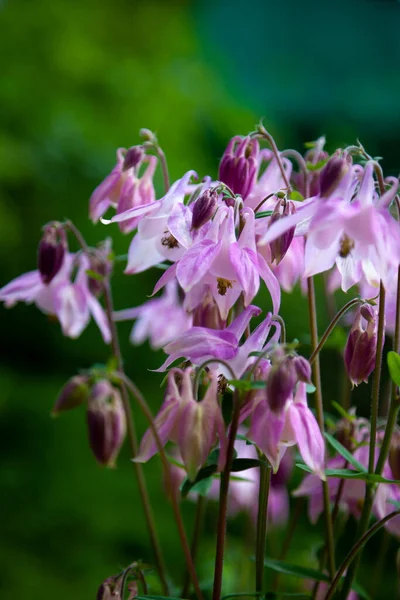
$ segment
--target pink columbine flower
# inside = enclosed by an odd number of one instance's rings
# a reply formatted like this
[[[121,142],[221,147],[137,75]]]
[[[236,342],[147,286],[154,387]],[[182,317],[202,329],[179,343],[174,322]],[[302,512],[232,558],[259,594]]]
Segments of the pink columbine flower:
[[[113,170],[95,190],[91,196],[89,214],[93,222],[97,222],[111,206],[117,209],[118,214],[136,206],[148,204],[155,201],[155,194],[152,180],[157,164],[157,158],[152,156],[145,156],[141,146],[134,146],[127,150],[123,148],[117,149],[117,163]],[[137,225],[137,219],[124,222],[120,229],[125,232],[130,231]],[[143,175],[139,176],[139,168],[148,163]]]
[[[211,450],[219,439],[220,447],[218,469],[222,470],[225,462],[226,452],[226,440],[225,427],[220,406],[218,402],[218,381],[215,373],[210,374],[210,384],[204,397],[200,402],[193,397],[192,369],[183,370],[173,369],[169,372],[167,390],[164,402],[154,420],[154,424],[163,445],[169,440],[174,442],[178,445],[189,479],[193,480],[199,470],[204,464]],[[152,430],[148,429],[142,440],[135,462],[146,462],[158,451]],[[181,379],[179,387],[176,381],[176,375]]]
[[[259,145],[257,140],[246,137],[235,136],[230,140],[219,165],[219,180],[224,183],[231,189],[234,194],[238,194],[245,200],[252,190],[255,182],[258,168],[258,163]]]
[[[190,327],[192,323],[192,317],[185,310],[182,304],[179,300],[178,287],[175,281],[168,283],[162,296],[150,300],[138,307],[114,312],[114,321],[121,321],[137,319],[130,336],[130,341],[137,345],[142,344],[148,337],[151,347],[156,350],[161,348],[176,338]]]
[[[178,358],[185,358],[197,366],[209,359],[222,359],[230,366],[236,377],[240,378],[245,371],[254,363],[256,357],[248,355],[255,351],[264,352],[265,344],[272,324],[276,327],[276,332],[267,345],[273,345],[280,336],[280,326],[272,322],[270,312],[267,316],[240,346],[240,340],[252,317],[260,314],[261,310],[257,307],[250,305],[225,329],[219,330],[202,327],[192,327],[181,336],[165,346],[164,350],[169,356],[158,371],[163,371]],[[215,365],[211,363],[210,368],[230,379],[231,375],[227,368],[216,361]]]
[[[192,245],[162,277],[156,286],[155,291],[175,276],[186,294],[196,292],[199,303],[207,290],[210,292],[219,308],[221,318],[225,320],[230,310],[243,292],[245,307],[249,304],[258,292],[261,277],[264,281],[271,295],[274,312],[278,313],[280,304],[280,288],[278,282],[264,258],[257,250],[256,244],[254,211],[245,208],[240,215],[243,225],[240,235],[236,237],[234,213],[233,207],[220,207],[210,225],[206,234]],[[185,228],[185,220],[181,219],[178,229],[182,238]]]
[[[251,427],[248,435],[259,447],[265,454],[272,465],[275,473],[278,469],[281,459],[287,447],[297,444],[304,461],[320,478],[324,480],[325,446],[317,421],[307,405],[306,386],[305,382],[299,382],[294,396],[288,399],[283,410],[275,413],[271,410],[266,399],[258,402],[252,415]]]
[[[77,338],[87,326],[92,316],[96,322],[106,343],[111,342],[111,335],[106,315],[100,303],[90,289],[90,281],[86,272],[90,267],[90,263],[87,257],[82,254],[76,255],[69,253],[65,255],[62,267],[48,284],[44,284],[38,270],[29,272],[18,277],[0,289],[0,300],[8,307],[14,306],[17,302],[22,301],[28,304],[33,303],[45,314],[55,315],[59,320],[64,335],[73,338]],[[72,271],[77,263],[79,270],[72,281]]]

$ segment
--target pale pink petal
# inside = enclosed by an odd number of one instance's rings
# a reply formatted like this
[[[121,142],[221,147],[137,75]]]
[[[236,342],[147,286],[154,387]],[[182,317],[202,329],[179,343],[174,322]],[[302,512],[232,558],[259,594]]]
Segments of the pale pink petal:
[[[194,245],[187,251],[179,262],[176,273],[179,282],[181,286],[185,291],[189,291],[193,286],[200,282],[209,270],[213,262],[221,249],[222,241],[216,244],[208,239]]]

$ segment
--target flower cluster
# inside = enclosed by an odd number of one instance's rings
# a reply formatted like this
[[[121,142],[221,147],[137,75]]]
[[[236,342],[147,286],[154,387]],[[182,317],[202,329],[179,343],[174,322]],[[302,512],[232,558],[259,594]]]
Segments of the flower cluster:
[[[76,376],[66,385],[54,409],[58,413],[86,402],[89,445],[100,464],[113,465],[124,440],[130,416],[127,392],[132,391],[150,422],[137,451],[131,426],[130,440],[136,468],[161,453],[171,500],[176,503],[177,493],[167,462],[181,462],[179,483],[192,498],[207,489],[211,498],[219,495],[222,518],[246,508],[257,525],[257,586],[262,578],[261,542],[266,513],[271,524],[287,520],[293,447],[301,456],[300,468],[309,472],[293,495],[310,497],[309,516],[313,523],[323,511],[329,525],[331,504],[367,524],[371,513],[395,535],[400,536],[399,518],[390,520],[394,504],[399,503],[399,446],[396,424],[400,380],[398,275],[400,262],[398,179],[384,176],[379,163],[368,155],[361,145],[337,150],[329,157],[321,137],[303,156],[292,150],[279,152],[272,138],[261,125],[251,134],[230,139],[216,174],[201,176],[191,169],[170,185],[165,156],[152,132],[142,129],[143,144],[117,151],[117,165],[91,195],[88,214],[94,223],[101,222],[110,233],[115,223],[128,238],[125,274],[129,276],[155,268],[162,272],[154,288],[153,297],[140,306],[114,311],[110,285],[114,259],[109,240],[91,249],[71,222],[46,224],[38,253],[38,269],[16,278],[0,290],[0,299],[9,307],[20,301],[35,303],[40,310],[57,318],[65,335],[76,339],[93,317],[114,355],[109,364]],[[319,353],[334,327],[349,308],[353,308],[351,328],[344,351],[344,370],[353,387],[366,382],[375,370],[371,423],[342,408],[343,419],[337,423],[330,453],[325,442]],[[167,357],[156,371],[167,372],[164,398],[154,418],[134,384],[125,375],[115,323],[135,319],[130,341],[138,345],[148,339],[153,349],[162,349]],[[311,349],[309,360],[299,353],[308,349],[287,341],[284,315],[280,314],[282,292],[291,292],[298,283],[309,302]],[[324,286],[328,295],[339,289],[355,292],[353,299],[334,316],[324,336],[318,341],[313,277],[325,272]],[[382,427],[377,421],[381,363],[385,333],[394,335],[394,361],[399,360],[398,370],[391,368],[393,383],[393,410]],[[220,598],[221,546],[225,529],[219,527],[214,598]],[[152,179],[160,165],[164,178],[164,191],[158,195]],[[113,577],[102,585],[102,599],[111,585],[120,589],[122,579]],[[332,533],[327,530],[327,544],[333,580]],[[73,235],[80,249],[70,252],[68,234]],[[246,478],[229,481],[232,473],[246,470]],[[256,305],[259,290],[263,290],[263,308]],[[308,406],[308,394],[314,394],[315,411]],[[191,569],[194,588],[199,596],[198,583]],[[353,574],[348,574],[345,585],[351,586]],[[166,447],[169,442],[175,446],[170,454]],[[206,479],[210,485],[197,488]]]

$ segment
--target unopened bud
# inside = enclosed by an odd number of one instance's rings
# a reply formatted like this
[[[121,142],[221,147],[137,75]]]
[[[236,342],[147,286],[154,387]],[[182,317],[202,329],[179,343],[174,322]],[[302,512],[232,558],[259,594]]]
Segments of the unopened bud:
[[[96,596],[96,600],[119,600],[120,596],[116,586],[116,577],[109,577],[103,582],[99,588]]]
[[[129,148],[125,156],[123,167],[123,172],[133,167],[136,167],[142,160],[144,155],[144,151],[142,146],[134,146]]]
[[[63,264],[65,255],[67,248],[67,243],[64,229],[59,225],[55,224],[51,224],[46,226],[41,240],[39,244],[38,253],[38,268],[43,284],[49,284],[60,270]]]
[[[350,166],[348,161],[344,158],[333,156],[327,163],[322,170],[320,174],[320,197],[328,197],[333,193],[349,170]]]
[[[344,352],[344,360],[346,371],[353,385],[357,385],[364,381],[367,382],[369,376],[373,371],[375,366],[377,341],[376,320],[376,314],[370,305],[364,305],[358,308],[353,325],[350,331]],[[362,322],[363,314],[368,317],[366,327]]]
[[[394,479],[400,480],[400,430],[395,430],[393,434],[392,434],[389,453],[389,465],[391,469]]]
[[[90,292],[96,296],[98,296],[103,292],[104,284],[104,279],[108,277],[112,270],[112,262],[110,259],[111,245],[110,240],[106,240],[105,242],[92,252],[89,258],[90,263],[89,270],[93,273],[88,276],[88,285]]]
[[[356,437],[356,430],[354,422],[352,420],[345,418],[338,420],[336,426],[335,437],[346,449],[352,452],[355,450],[357,442]]]
[[[215,329],[219,330],[224,328],[224,323],[220,315],[219,309],[215,301],[211,296],[206,296],[202,303],[196,307],[193,313],[193,326],[205,327],[209,329]]]
[[[270,243],[272,262],[275,260],[277,265],[279,264],[286,254],[294,237],[295,227],[292,227],[271,242]],[[280,200],[276,205],[273,213],[270,218],[269,225],[270,226],[277,221],[296,212],[296,208],[293,202],[291,201]]]
[[[119,391],[115,388],[106,380],[101,380],[93,386],[89,398],[87,416],[89,443],[95,457],[100,464],[108,466],[114,466],[115,461],[124,440],[126,432],[126,419],[123,405]]]
[[[281,413],[284,409],[287,401],[293,393],[293,390],[297,380],[296,372],[293,364],[293,360],[291,357],[287,357],[272,366],[269,372],[267,380],[267,401],[272,412]]]
[[[231,189],[234,194],[239,194],[244,199],[248,196],[252,189],[255,182],[258,166],[259,145],[257,140],[248,137],[242,138],[236,136],[230,140],[219,165],[219,180],[224,183]]]
[[[297,356],[293,358],[293,364],[298,380],[307,383],[311,383],[311,372],[312,374],[311,366],[308,360],[301,356]]]
[[[198,198],[194,204],[193,208],[192,225],[192,229],[199,229],[210,220],[213,216],[215,212],[217,206],[218,200],[218,195],[216,191],[208,189]]]
[[[88,384],[89,378],[83,375],[77,375],[68,380],[62,389],[57,399],[51,414],[55,416],[60,413],[77,407],[87,401],[89,392],[89,388]]]

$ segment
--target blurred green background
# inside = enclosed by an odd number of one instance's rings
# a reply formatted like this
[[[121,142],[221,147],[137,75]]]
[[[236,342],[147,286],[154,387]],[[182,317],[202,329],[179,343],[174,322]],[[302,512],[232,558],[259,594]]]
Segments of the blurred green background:
[[[303,148],[302,143],[326,134],[329,151],[360,139],[373,156],[383,156],[386,173],[398,174],[400,63],[400,3],[388,0],[342,0],[332,3],[314,1],[216,0],[101,1],[97,0],[1,0],[0,5],[0,119],[0,285],[34,267],[41,225],[52,219],[72,218],[91,244],[112,233],[117,253],[125,253],[130,240],[115,229],[91,225],[87,219],[89,194],[114,165],[116,147],[139,143],[138,131],[142,126],[155,130],[166,153],[173,180],[192,167],[201,175],[214,174],[229,136],[250,132],[261,116],[280,147]],[[0,542],[1,597],[50,599],[93,598],[101,581],[138,557],[151,562],[144,522],[127,450],[122,451],[116,471],[97,467],[87,447],[84,412],[79,410],[54,421],[48,417],[59,387],[79,369],[107,359],[107,352],[93,323],[76,342],[62,337],[59,326],[34,309],[21,304],[12,310],[1,308],[0,493],[2,504],[2,534]],[[171,511],[161,492],[159,464],[155,458],[145,469],[154,503],[163,546],[172,572],[178,576],[182,561]],[[120,327],[127,370],[156,407],[161,402],[160,376],[147,371],[160,365],[163,355],[128,346],[129,322]],[[123,277],[121,264],[115,274],[115,302],[117,309],[140,304],[152,288],[158,274]],[[298,292],[284,300],[282,315],[288,319],[289,335],[301,338],[306,332],[305,303]],[[315,565],[315,544],[320,540],[321,530],[312,531],[304,518],[302,546],[293,548],[292,561]],[[387,556],[385,586],[374,598],[394,597],[396,587],[395,564],[396,543],[391,540]],[[328,354],[323,375],[327,400],[337,397],[341,390],[333,366],[337,356]],[[205,574],[213,559],[215,513],[209,510],[202,556]],[[248,525],[241,518],[231,526],[231,555],[243,561],[241,571],[246,573],[248,558],[240,557],[240,542]],[[371,547],[361,581],[368,585],[383,536],[378,536]],[[227,566],[228,587],[237,592],[236,570]],[[272,556],[279,547],[278,533],[269,540]],[[185,502],[184,511],[189,523],[195,507]],[[327,320],[322,307],[320,328]],[[138,426],[142,432],[145,425],[138,414]]]

